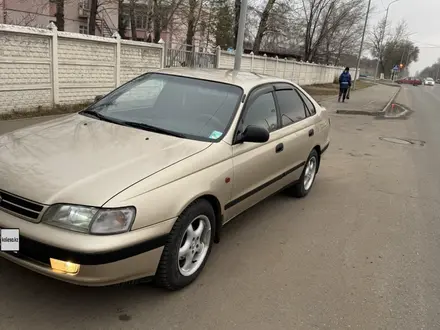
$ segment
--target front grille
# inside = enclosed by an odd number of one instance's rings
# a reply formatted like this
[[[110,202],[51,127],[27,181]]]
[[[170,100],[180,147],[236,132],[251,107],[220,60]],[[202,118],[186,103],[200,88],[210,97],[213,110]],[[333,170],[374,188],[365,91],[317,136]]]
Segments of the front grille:
[[[0,190],[0,209],[6,212],[11,213],[20,217],[31,221],[36,222],[44,208],[44,206],[40,204],[11,194]]]

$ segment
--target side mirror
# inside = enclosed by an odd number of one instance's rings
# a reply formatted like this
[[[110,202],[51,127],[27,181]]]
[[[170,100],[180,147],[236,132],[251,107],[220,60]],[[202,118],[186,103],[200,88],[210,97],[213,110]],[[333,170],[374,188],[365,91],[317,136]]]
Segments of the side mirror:
[[[97,95],[96,97],[95,95],[94,101],[97,102],[103,98],[105,96],[103,95]]]
[[[263,143],[268,141],[269,139],[269,132],[268,130],[264,128],[259,126],[250,125],[249,124],[241,135],[239,142],[246,142]]]

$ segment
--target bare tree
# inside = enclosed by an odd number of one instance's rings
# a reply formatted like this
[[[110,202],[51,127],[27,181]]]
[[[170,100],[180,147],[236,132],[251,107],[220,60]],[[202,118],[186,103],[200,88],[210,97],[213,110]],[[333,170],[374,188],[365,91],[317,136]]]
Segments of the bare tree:
[[[405,40],[408,38],[408,26],[405,20],[401,20],[393,31],[389,27],[384,18],[375,26],[371,32],[370,38],[371,50],[373,57],[377,58],[382,72],[387,73],[388,69],[391,70],[390,66],[392,67],[395,63],[393,62],[400,62],[400,58],[406,46],[412,48],[413,57],[410,56],[409,59],[415,60],[417,59],[419,50],[411,43],[412,46],[408,46],[408,41]],[[408,59],[408,66],[410,62]]]
[[[362,13],[365,5],[364,0],[353,0],[349,1],[339,0],[302,0],[302,9],[303,15],[302,19],[305,27],[304,32],[304,59],[308,61],[314,61],[325,44],[326,40],[339,34],[342,28],[346,26],[347,22],[356,17],[359,19],[359,13]]]
[[[328,26],[328,30],[324,35],[324,40],[318,51],[321,60],[327,64],[334,63],[339,63],[340,59],[343,54],[347,55],[356,53],[362,33],[364,13],[362,9],[362,1],[358,1],[354,0],[349,6],[345,5],[340,5],[336,10],[334,15],[330,19],[330,23]]]
[[[96,17],[98,10],[98,0],[90,0],[90,14],[88,26],[88,34],[93,35],[97,34],[96,33]]]
[[[173,18],[177,10],[179,10],[184,0],[153,0],[153,9],[154,17],[153,21],[154,33],[154,42],[156,43],[160,40],[161,36],[161,32],[167,28],[170,22]]]
[[[126,30],[128,26],[128,22],[124,13],[124,0],[118,0],[118,32],[122,39],[125,39]]]
[[[64,7],[65,0],[57,0],[56,3],[56,13],[55,15],[56,19],[56,23],[55,23],[59,31],[64,31],[65,27]]]
[[[370,36],[371,52],[374,57],[378,58],[381,53],[383,53],[382,50],[382,46],[384,39],[388,38],[388,34],[386,33],[387,29],[387,23],[384,18],[378,22],[373,28],[371,31]],[[378,59],[381,60],[381,58]]]
[[[136,41],[137,37],[136,18],[136,14],[135,16],[136,10],[137,0],[129,0],[129,15],[130,19],[131,35],[131,39]]]
[[[203,0],[189,0],[188,3],[189,3],[187,15],[187,28],[186,39],[185,43],[188,45],[192,45],[193,43],[193,39],[199,27],[199,23],[202,11],[204,4]],[[187,50],[191,50],[190,46]]]
[[[254,41],[253,50],[254,54],[258,55],[263,37],[266,32],[268,28],[268,26],[269,16],[274,6],[276,0],[268,0],[268,1],[261,15],[261,19],[258,28],[257,34]]]

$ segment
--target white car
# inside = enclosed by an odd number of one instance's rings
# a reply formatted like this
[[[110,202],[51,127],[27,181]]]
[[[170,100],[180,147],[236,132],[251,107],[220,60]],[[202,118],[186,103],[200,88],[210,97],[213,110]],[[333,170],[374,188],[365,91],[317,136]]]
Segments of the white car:
[[[434,86],[435,85],[435,81],[431,78],[425,78],[424,81],[424,85],[430,86]]]

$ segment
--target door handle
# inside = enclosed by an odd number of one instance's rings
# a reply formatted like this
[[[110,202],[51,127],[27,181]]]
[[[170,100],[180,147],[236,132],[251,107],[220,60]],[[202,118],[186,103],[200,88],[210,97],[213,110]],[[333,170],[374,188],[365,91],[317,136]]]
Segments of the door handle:
[[[309,136],[310,137],[314,135],[314,129],[310,129],[312,130],[309,130],[308,134]]]
[[[284,147],[283,143],[281,143],[277,145],[275,150],[277,154],[278,153],[280,152],[283,151]]]

